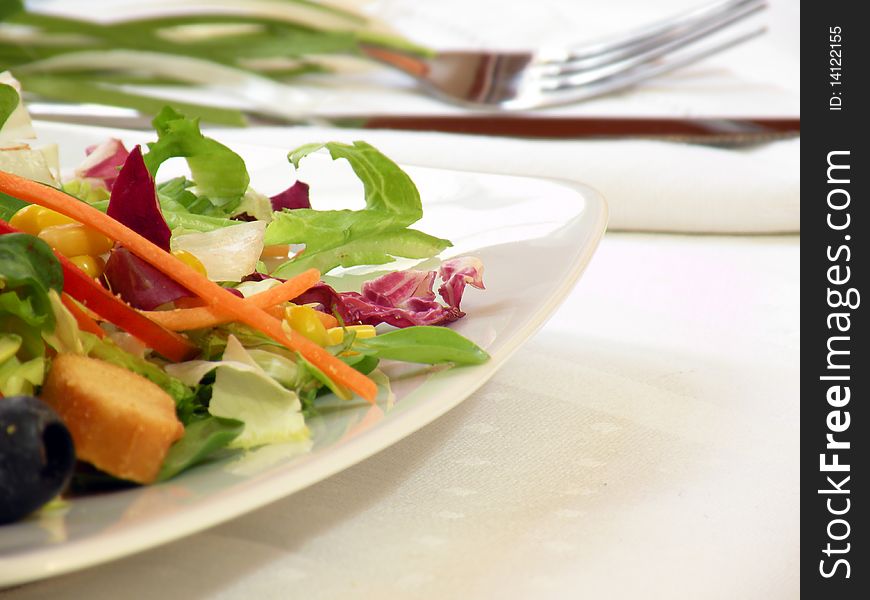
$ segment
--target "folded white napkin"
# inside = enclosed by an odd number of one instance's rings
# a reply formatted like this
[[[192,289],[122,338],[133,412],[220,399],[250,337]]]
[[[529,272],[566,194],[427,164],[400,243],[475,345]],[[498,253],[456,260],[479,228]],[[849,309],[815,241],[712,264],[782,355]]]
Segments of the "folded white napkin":
[[[300,127],[272,127],[210,131],[220,139],[291,148],[306,142],[366,140],[398,162],[445,168],[563,179],[588,184],[603,193],[610,207],[610,230],[751,233],[799,231],[799,139],[787,140],[744,149],[722,148],[647,140],[577,141],[528,140],[452,134]]]

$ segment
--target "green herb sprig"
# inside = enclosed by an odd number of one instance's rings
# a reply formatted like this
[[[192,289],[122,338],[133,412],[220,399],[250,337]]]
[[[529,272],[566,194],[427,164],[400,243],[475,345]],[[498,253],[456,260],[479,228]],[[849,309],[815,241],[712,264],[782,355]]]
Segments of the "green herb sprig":
[[[180,15],[155,15],[124,19],[106,23],[27,10],[20,0],[0,3],[0,71],[11,70],[29,96],[54,101],[101,104],[133,109],[152,117],[167,103],[188,115],[211,123],[234,126],[246,125],[246,117],[241,110],[193,103],[181,103],[141,86],[201,86],[201,68],[166,69],[162,66],[179,57],[204,66],[220,66],[286,84],[302,74],[326,71],[317,56],[340,54],[361,56],[362,45],[394,48],[417,54],[427,54],[428,50],[396,36],[382,34],[364,16],[327,4],[301,0],[273,0],[276,6],[291,4],[309,16],[293,20],[292,15],[269,17],[244,12],[244,2],[236,14],[197,12]],[[5,104],[0,96],[0,120]]]

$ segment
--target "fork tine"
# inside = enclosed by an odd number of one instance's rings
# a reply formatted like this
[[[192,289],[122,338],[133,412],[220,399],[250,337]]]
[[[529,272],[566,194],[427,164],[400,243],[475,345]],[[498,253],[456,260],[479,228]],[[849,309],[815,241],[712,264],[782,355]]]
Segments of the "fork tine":
[[[641,82],[699,61],[761,35],[767,31],[765,25],[728,38],[717,43],[679,56],[666,61],[649,62],[634,66],[629,69],[607,74],[596,79],[579,83],[562,80],[555,85],[541,86],[540,95],[536,98],[518,98],[515,103],[508,103],[512,109],[536,106],[553,106],[581,101],[633,86]]]
[[[615,66],[623,61],[630,60],[635,63],[662,56],[744,19],[767,7],[766,0],[750,0],[730,9],[726,12],[718,12],[693,22],[691,26],[675,28],[656,37],[651,37],[634,44],[627,43],[612,51],[582,58],[573,57],[564,63],[551,60],[534,60],[534,71],[542,76],[558,76],[611,66]]]
[[[625,50],[631,51],[635,48],[658,44],[662,38],[666,39],[676,33],[680,33],[735,12],[749,8],[756,10],[767,6],[767,0],[716,0],[715,2],[696,8],[682,14],[601,42],[593,42],[571,49],[547,49],[538,53],[539,63],[545,64],[550,62],[560,64],[592,58]]]
[[[714,3],[629,36],[622,36],[617,43],[588,46],[581,52],[559,54],[561,62],[568,56],[598,56],[596,67],[584,69],[577,66],[578,59],[571,65],[559,64],[554,70],[552,62],[559,53],[549,52],[444,51],[427,57],[413,57],[404,52],[373,46],[363,47],[364,53],[378,61],[388,64],[416,78],[421,88],[434,96],[461,105],[511,111],[576,102],[631,86],[639,82],[695,62],[761,34],[767,29],[762,28],[726,39],[721,35],[706,43],[699,41],[766,6],[769,0],[718,0]]]

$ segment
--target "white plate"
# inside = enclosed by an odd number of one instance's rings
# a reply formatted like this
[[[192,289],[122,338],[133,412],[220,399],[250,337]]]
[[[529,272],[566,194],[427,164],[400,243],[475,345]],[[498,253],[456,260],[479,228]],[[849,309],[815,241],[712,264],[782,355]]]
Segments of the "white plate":
[[[73,499],[67,509],[46,512],[0,529],[0,585],[10,585],[55,575],[112,560],[185,536],[253,510],[332,475],[401,440],[456,406],[489,379],[511,354],[542,325],[569,292],[588,263],[606,226],[606,206],[600,195],[588,187],[545,180],[413,167],[406,167],[424,198],[425,217],[417,226],[428,233],[454,241],[444,256],[472,253],[484,261],[486,291],[467,290],[462,307],[469,314],[453,327],[489,351],[492,360],[481,366],[450,369],[390,368],[393,395],[382,392],[376,408],[361,401],[347,403],[335,400],[321,417],[309,421],[315,443],[310,453],[292,455],[293,449],[268,447],[245,455],[198,467],[169,482],[153,486]],[[312,199],[316,209],[328,204],[361,205],[361,188],[346,165],[323,156],[305,160],[300,177],[312,184]],[[152,135],[75,126],[41,125],[40,142],[59,142],[63,167],[68,169],[78,162],[86,146],[114,135],[131,144],[153,140]],[[284,188],[294,177],[286,159],[286,149],[232,145],[246,159],[254,186],[267,193]],[[173,163],[160,172],[161,179],[183,165]],[[348,274],[342,283],[345,287],[358,279]]]

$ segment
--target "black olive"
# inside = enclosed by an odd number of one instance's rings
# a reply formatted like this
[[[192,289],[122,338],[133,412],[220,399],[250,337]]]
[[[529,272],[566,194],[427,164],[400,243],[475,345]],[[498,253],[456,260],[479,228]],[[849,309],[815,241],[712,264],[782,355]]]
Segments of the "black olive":
[[[0,525],[17,520],[35,510],[58,495],[64,489],[72,474],[75,463],[75,453],[72,438],[67,428],[53,409],[39,399],[29,396],[0,398]]]

